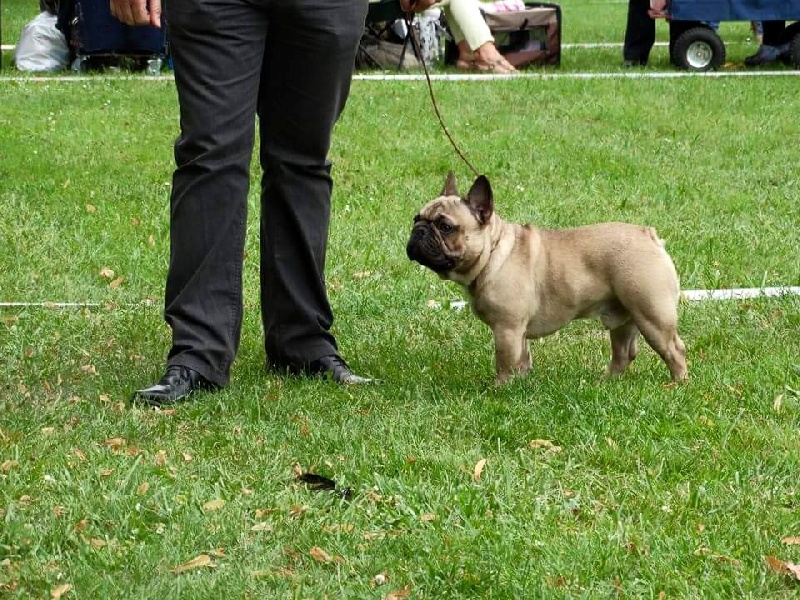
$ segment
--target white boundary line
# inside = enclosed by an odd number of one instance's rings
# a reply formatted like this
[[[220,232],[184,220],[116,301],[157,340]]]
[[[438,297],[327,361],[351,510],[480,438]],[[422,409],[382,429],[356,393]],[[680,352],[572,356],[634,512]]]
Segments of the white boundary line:
[[[120,307],[153,306],[157,305],[156,301],[148,300],[137,302],[116,303],[112,301],[104,302],[96,302],[92,301],[78,302],[45,301],[41,302],[0,302],[0,309],[5,308],[28,308],[32,307],[37,308],[55,309],[64,308],[94,308],[110,306]]]
[[[687,77],[706,77],[713,78],[736,77],[800,77],[800,70],[781,71],[711,71],[703,73],[692,73],[685,71],[630,72],[606,73],[519,73],[512,75],[473,73],[432,73],[431,80],[436,81],[507,81],[511,79],[538,79],[542,80],[557,79],[681,79]],[[54,76],[50,75],[34,76],[15,76],[0,76],[0,82],[37,83],[66,83],[96,81],[173,81],[172,75],[115,76],[111,75],[72,75]],[[425,75],[380,73],[373,75],[358,74],[353,76],[353,81],[425,81]]]
[[[682,298],[687,301],[722,300],[737,300],[757,298],[762,297],[769,298],[793,295],[800,296],[800,286],[782,286],[780,287],[720,289],[712,290],[697,289],[693,290],[683,290],[681,294]],[[27,308],[31,307],[56,309],[57,308],[91,308],[102,307],[110,305],[126,307],[145,306],[156,306],[156,302],[151,300],[145,300],[140,302],[119,303],[81,302],[0,302],[0,308]],[[448,302],[449,308],[458,310],[467,305],[466,301],[460,300]]]
[[[659,79],[696,78],[757,77],[773,76],[784,77],[800,76],[800,70],[760,71],[762,70],[744,71],[707,72],[667,71],[659,72],[637,71],[570,73],[547,73],[529,72],[513,74],[482,74],[434,73],[429,77],[434,81],[505,81],[515,79],[534,79],[545,80],[568,79]],[[72,75],[57,76],[43,75],[41,76],[0,76],[0,82],[40,83],[108,81],[145,81],[158,82],[173,81],[173,75],[146,76],[122,76],[96,75],[92,76]],[[356,81],[425,81],[425,74],[382,73],[380,74],[357,74],[352,78]]]
[[[800,286],[789,286],[785,287],[751,288],[720,289],[714,290],[682,290],[681,295],[682,299],[688,301],[721,300],[736,300],[749,299],[763,297],[769,298],[793,295],[800,296]],[[460,310],[467,306],[468,302],[463,300],[449,302],[448,307],[455,310]]]
[[[693,77],[702,77],[715,78],[757,76],[800,76],[800,70],[789,70],[785,71],[751,71],[707,72],[697,73],[684,71],[668,72],[632,72],[628,71],[596,73],[537,73],[499,74],[431,74],[431,80],[438,81],[497,81],[519,79],[537,79],[541,80],[574,79],[588,80],[593,79],[671,79]],[[386,74],[374,75],[356,75],[353,80],[374,81],[425,81],[425,75],[407,74],[390,75]]]

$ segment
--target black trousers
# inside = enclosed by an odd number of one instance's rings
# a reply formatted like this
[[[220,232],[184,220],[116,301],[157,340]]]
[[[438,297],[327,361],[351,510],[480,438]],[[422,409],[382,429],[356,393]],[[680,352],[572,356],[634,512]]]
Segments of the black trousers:
[[[650,5],[649,0],[629,0],[623,48],[623,59],[627,61],[634,61],[646,64],[656,39],[656,21],[649,16],[648,12]],[[670,46],[675,38],[686,28],[685,24],[669,20]]]
[[[180,109],[180,134],[175,144],[175,168],[170,203],[170,258],[165,295],[165,319],[173,331],[167,364],[191,367],[216,384],[225,385],[239,345],[243,312],[242,275],[251,157],[254,146],[257,114],[259,122],[261,168],[260,272],[262,317],[268,360],[279,363],[308,362],[338,350],[330,330],[333,320],[324,280],[332,185],[328,155],[332,130],[348,96],[358,41],[363,30],[368,0],[168,0],[166,16]]]
[[[785,38],[786,22],[778,19],[774,21],[765,21],[762,23],[763,31],[763,45],[779,46],[790,41]]]

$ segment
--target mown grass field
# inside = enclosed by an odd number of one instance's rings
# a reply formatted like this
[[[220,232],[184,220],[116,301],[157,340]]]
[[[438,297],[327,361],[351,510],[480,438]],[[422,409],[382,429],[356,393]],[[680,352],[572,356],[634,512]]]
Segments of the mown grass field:
[[[170,337],[160,312],[168,254],[168,204],[173,142],[178,126],[174,84],[140,78],[0,82],[0,303],[77,302],[82,307],[2,306],[0,313],[0,596],[12,598],[483,598],[794,598],[800,593],[800,581],[769,566],[765,557],[800,563],[800,301],[797,297],[721,302],[686,302],[681,308],[681,334],[689,348],[690,382],[672,387],[664,364],[646,347],[623,378],[607,382],[601,376],[610,353],[599,323],[581,322],[531,346],[536,368],[527,379],[494,387],[491,333],[468,312],[448,308],[460,291],[406,260],[405,244],[416,209],[440,191],[447,170],[454,168],[465,188],[471,180],[438,128],[423,81],[356,81],[331,151],[335,183],[327,274],[341,351],[357,370],[382,379],[380,386],[345,389],[318,381],[278,377],[265,371],[258,309],[257,170],[254,166],[245,268],[246,314],[241,348],[229,388],[163,413],[129,406],[130,391],[160,377]],[[539,79],[433,83],[448,126],[469,157],[492,181],[498,210],[508,219],[559,228],[609,219],[648,223],[665,238],[686,289],[800,285],[800,236],[798,223],[800,136],[797,76]],[[565,42],[619,41],[624,21],[624,3],[570,3],[565,6]],[[620,72],[620,49],[566,50],[560,72]],[[351,495],[314,491],[296,478],[301,470],[328,476]],[[3,3],[3,44],[27,16],[20,1]],[[728,56],[749,54],[746,24],[725,24],[732,38]],[[671,72],[660,46],[647,73]],[[4,53],[4,76],[17,75]]]

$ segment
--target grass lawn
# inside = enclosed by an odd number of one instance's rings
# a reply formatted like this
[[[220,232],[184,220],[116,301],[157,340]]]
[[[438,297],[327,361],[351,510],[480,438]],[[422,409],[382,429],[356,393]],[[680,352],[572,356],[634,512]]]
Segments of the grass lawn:
[[[0,302],[89,302],[83,307],[0,307],[0,597],[19,598],[324,598],[793,598],[800,594],[800,581],[771,568],[764,557],[800,562],[800,297],[683,304],[679,330],[689,350],[690,382],[669,386],[667,369],[646,345],[627,374],[611,382],[600,377],[611,352],[600,325],[583,321],[532,345],[535,371],[503,388],[493,387],[492,336],[469,312],[449,308],[459,290],[406,260],[405,244],[416,209],[440,191],[448,168],[456,171],[465,189],[471,180],[438,128],[423,82],[356,81],[332,148],[335,188],[327,274],[342,352],[358,371],[381,378],[382,385],[354,389],[266,373],[258,312],[258,169],[254,168],[245,263],[246,323],[230,387],[166,412],[145,411],[127,404],[131,390],[159,378],[170,337],[160,313],[168,253],[168,198],[178,106],[172,81],[94,79],[86,81],[0,82]],[[498,211],[510,219],[560,228],[608,219],[651,224],[665,237],[685,289],[800,285],[799,99],[796,76],[725,78],[518,79],[487,82],[434,82],[441,112],[468,156],[492,181]],[[624,19],[625,3],[570,3],[565,6],[565,41],[618,41]],[[566,50],[561,71],[619,71],[620,49]],[[351,494],[313,490],[295,477],[308,470],[333,479]],[[734,38],[728,53],[749,54],[746,24],[725,24]],[[9,12],[20,15],[21,1],[4,1],[3,43],[9,43]],[[659,47],[649,72],[668,71],[666,49]],[[5,59],[3,75],[17,74]]]

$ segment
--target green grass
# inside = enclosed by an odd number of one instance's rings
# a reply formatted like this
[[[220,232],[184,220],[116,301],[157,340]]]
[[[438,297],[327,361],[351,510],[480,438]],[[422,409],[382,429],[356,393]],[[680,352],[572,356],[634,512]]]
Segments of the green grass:
[[[328,275],[337,338],[353,366],[384,381],[377,387],[352,389],[265,373],[258,310],[257,194],[251,193],[245,276],[246,313],[242,345],[229,388],[162,414],[128,406],[129,391],[160,376],[170,335],[159,314],[168,253],[168,198],[177,104],[172,82],[95,80],[80,82],[0,82],[0,301],[90,301],[99,306],[65,309],[30,307],[0,309],[0,597],[47,597],[62,584],[73,586],[64,598],[217,598],[221,597],[382,598],[407,587],[412,598],[659,598],[796,598],[800,583],[769,570],[764,555],[800,563],[800,549],[780,540],[800,534],[800,298],[683,304],[680,331],[689,349],[691,381],[671,388],[666,368],[647,347],[624,377],[610,382],[599,377],[609,356],[608,342],[596,323],[579,323],[531,346],[537,367],[527,379],[494,388],[491,333],[467,312],[428,306],[460,298],[457,289],[405,259],[405,243],[415,210],[441,189],[447,169],[455,169],[464,188],[470,179],[437,126],[424,83],[356,81],[332,149],[335,183]],[[507,218],[553,228],[614,219],[653,224],[667,241],[685,289],[800,284],[798,99],[796,77],[538,80],[434,83],[441,110],[456,140],[493,185],[498,209]],[[570,34],[587,41],[618,40],[623,3],[569,4]],[[293,476],[296,468],[321,473],[354,490],[351,499],[309,489]],[[561,69],[618,70],[619,50],[580,51],[580,64]],[[177,574],[171,570],[204,553],[215,565]],[[3,2],[3,40],[7,40],[7,12],[21,3]],[[561,451],[529,447],[537,439],[551,440]],[[319,563],[310,552],[317,546],[333,558]],[[124,279],[113,289],[101,269]],[[488,461],[478,481],[472,471],[480,459]]]

